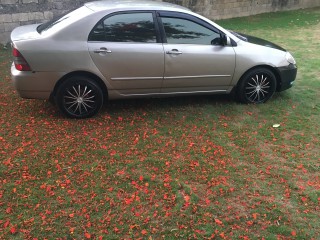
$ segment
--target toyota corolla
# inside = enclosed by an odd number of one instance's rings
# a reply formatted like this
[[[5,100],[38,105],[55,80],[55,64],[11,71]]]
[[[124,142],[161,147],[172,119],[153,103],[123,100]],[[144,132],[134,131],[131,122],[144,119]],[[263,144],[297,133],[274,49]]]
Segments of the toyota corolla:
[[[14,29],[11,35],[14,60],[11,69],[11,73],[14,85],[20,96],[24,98],[51,99],[66,116],[76,118],[86,118],[96,114],[106,100],[124,98],[173,96],[179,95],[228,93],[235,92],[239,100],[244,103],[262,103],[271,98],[274,92],[286,90],[291,87],[296,77],[297,71],[296,63],[291,54],[281,47],[262,39],[226,30],[212,21],[181,6],[162,2],[144,1],[113,1],[90,2],[77,9],[45,23],[23,26]]]

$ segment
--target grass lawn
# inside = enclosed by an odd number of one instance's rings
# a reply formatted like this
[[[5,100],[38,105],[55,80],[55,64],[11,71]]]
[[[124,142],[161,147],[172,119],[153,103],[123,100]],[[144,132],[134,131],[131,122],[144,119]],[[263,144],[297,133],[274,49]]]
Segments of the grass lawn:
[[[210,96],[131,100],[110,102],[97,117],[86,120],[72,120],[64,118],[48,101],[20,99],[11,85],[10,74],[11,52],[3,48],[0,52],[0,239],[258,239],[320,239],[320,233],[320,63],[320,8],[281,13],[276,13],[219,21],[224,27],[271,40],[292,52],[298,63],[298,76],[294,87],[284,92],[276,94],[268,103],[259,105],[245,105],[237,103],[227,96]],[[281,124],[275,129],[272,124]]]

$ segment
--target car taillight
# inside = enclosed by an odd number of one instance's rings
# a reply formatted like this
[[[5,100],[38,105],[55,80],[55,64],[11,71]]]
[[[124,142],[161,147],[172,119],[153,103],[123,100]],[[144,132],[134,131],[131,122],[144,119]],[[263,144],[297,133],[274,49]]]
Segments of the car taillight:
[[[13,62],[14,61],[15,66],[17,70],[22,71],[31,71],[31,69],[29,65],[25,59],[19,51],[15,48],[13,48],[12,53],[14,58]]]

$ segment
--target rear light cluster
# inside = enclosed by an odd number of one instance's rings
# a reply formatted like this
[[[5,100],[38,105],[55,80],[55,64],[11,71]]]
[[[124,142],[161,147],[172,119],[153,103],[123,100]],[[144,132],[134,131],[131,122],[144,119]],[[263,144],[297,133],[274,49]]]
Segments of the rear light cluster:
[[[19,51],[15,48],[13,48],[12,52],[14,59],[15,68],[20,71],[31,71],[31,69],[29,65],[25,59]]]

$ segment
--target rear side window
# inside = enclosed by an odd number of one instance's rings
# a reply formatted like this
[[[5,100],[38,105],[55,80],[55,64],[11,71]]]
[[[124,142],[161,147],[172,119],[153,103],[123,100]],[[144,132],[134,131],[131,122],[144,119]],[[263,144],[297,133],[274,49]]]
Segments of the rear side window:
[[[91,32],[88,39],[90,41],[95,41],[118,42],[134,42],[153,43],[157,43],[156,31],[152,13],[124,13],[111,16],[106,18],[97,24]]]

